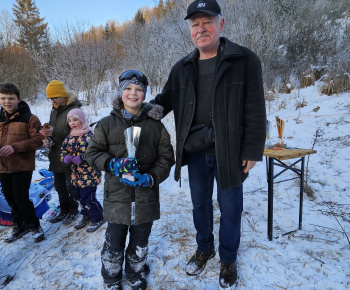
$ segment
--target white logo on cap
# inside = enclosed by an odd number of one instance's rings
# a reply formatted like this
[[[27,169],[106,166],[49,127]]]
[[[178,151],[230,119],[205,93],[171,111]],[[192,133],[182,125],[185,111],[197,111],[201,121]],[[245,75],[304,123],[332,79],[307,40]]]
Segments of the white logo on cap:
[[[204,8],[206,5],[206,3],[199,3],[197,7],[198,8]]]
[[[74,113],[74,117],[78,119],[79,119],[79,115],[75,114]]]

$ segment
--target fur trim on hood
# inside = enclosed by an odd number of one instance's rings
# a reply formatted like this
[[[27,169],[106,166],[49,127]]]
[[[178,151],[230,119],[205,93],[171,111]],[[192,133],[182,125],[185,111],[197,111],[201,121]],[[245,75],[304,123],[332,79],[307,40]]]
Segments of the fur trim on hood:
[[[137,115],[141,117],[142,115],[146,114],[151,118],[157,120],[161,120],[163,117],[163,107],[159,105],[147,103],[148,102],[143,102],[141,108],[140,113]],[[123,115],[124,105],[122,98],[118,97],[113,101],[113,109],[114,109],[119,112]]]
[[[74,92],[70,91],[67,92],[68,96],[68,99],[66,105],[68,105],[72,103],[76,100],[77,100],[77,96]]]

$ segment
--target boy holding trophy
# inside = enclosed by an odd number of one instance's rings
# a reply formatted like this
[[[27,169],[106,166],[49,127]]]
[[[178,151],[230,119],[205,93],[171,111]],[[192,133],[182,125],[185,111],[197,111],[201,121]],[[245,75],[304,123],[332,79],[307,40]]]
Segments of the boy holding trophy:
[[[146,289],[149,267],[146,263],[148,243],[153,221],[160,218],[159,189],[159,184],[167,178],[174,163],[174,155],[168,132],[160,121],[163,115],[162,107],[144,102],[147,89],[148,81],[144,74],[136,70],[128,70],[121,74],[119,81],[119,93],[113,104],[113,109],[110,115],[100,120],[97,125],[86,152],[85,158],[91,166],[106,172],[104,188],[104,219],[108,221],[104,246],[101,254],[102,266],[101,272],[107,288],[122,289],[122,267],[125,253],[125,269],[126,277],[133,289]],[[129,242],[126,248],[126,239],[129,232]]]

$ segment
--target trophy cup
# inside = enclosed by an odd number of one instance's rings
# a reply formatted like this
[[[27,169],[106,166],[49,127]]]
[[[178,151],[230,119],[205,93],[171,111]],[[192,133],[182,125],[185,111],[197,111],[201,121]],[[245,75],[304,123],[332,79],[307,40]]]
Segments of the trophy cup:
[[[43,141],[43,145],[41,149],[40,150],[41,153],[46,157],[48,156],[50,149],[51,146],[53,146],[53,142],[51,138],[50,137],[46,137]]]
[[[274,147],[271,143],[270,139],[271,129],[271,121],[267,120],[266,121],[266,139],[265,148],[268,149],[274,148]]]
[[[282,137],[283,139],[283,133],[284,129],[285,121],[284,121],[277,116],[276,115],[276,120],[277,128],[278,132],[279,140],[275,145],[275,147],[280,148],[285,148],[287,147],[285,143],[284,144]]]
[[[132,126],[132,127],[127,128],[124,132],[126,146],[128,154],[128,157],[133,158],[135,158],[136,152],[139,142],[141,131],[141,127],[136,127]],[[126,174],[122,174],[122,177],[131,181],[135,181],[135,177],[134,177],[131,172]]]

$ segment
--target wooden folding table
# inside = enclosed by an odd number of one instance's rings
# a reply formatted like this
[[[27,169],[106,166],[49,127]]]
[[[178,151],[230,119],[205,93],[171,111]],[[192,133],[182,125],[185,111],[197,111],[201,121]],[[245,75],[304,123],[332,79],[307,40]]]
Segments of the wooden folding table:
[[[268,239],[271,241],[273,237],[273,189],[274,183],[278,183],[299,178],[300,180],[300,192],[299,215],[299,231],[302,227],[302,212],[303,202],[304,180],[305,156],[312,154],[317,153],[317,151],[310,149],[292,149],[277,148],[273,149],[265,149],[264,154],[266,157],[267,179],[268,185],[268,230],[267,228],[268,235]],[[274,181],[276,178],[288,170],[292,171],[299,176],[292,178],[275,182]],[[299,159],[290,165],[283,163],[282,160],[294,159],[295,158]],[[284,169],[275,175],[274,174],[274,166],[278,166]],[[301,162],[300,169],[296,168],[295,165]]]

